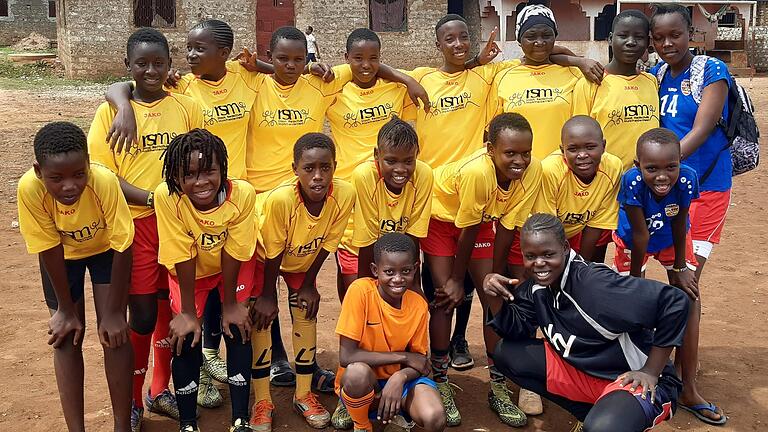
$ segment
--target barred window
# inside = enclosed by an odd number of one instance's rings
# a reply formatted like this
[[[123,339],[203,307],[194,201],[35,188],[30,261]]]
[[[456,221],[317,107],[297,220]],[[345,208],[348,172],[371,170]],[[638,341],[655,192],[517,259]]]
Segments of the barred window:
[[[176,9],[175,0],[134,0],[134,25],[137,27],[175,27]]]
[[[369,0],[369,26],[371,30],[378,32],[402,32],[407,31],[407,0]]]
[[[54,0],[49,0],[48,3],[48,17],[51,18],[55,18],[56,16],[56,1]]]

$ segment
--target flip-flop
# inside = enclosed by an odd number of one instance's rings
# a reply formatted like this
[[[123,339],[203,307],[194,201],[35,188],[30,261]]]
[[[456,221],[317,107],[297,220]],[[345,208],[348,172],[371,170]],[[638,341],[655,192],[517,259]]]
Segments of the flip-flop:
[[[284,359],[273,361],[270,367],[270,383],[275,386],[282,387],[288,387],[295,386],[296,382],[296,376],[288,361]]]
[[[327,393],[333,393],[335,390],[335,373],[329,370],[326,370],[318,366],[313,373],[312,382],[312,388],[318,392]]]
[[[678,407],[690,413],[703,422],[712,425],[718,426],[723,425],[727,422],[727,418],[724,412],[719,412],[718,408],[715,404],[707,402],[706,403],[689,406],[678,404]],[[715,414],[720,414],[720,419],[718,420],[711,419],[699,412],[702,410],[709,411]]]

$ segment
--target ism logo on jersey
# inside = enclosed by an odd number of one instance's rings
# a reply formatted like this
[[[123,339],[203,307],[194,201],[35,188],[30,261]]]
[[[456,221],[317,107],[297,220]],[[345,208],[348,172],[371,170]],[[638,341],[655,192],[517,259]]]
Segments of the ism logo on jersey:
[[[146,134],[141,137],[139,145],[131,146],[128,151],[130,155],[135,156],[139,153],[144,152],[148,152],[165,151],[170,143],[177,135],[175,132],[159,132],[152,134]]]
[[[386,219],[381,221],[380,226],[380,234],[384,234],[392,232],[403,232],[407,226],[409,222],[409,218],[407,216],[403,216],[396,220]]]
[[[248,112],[245,102],[232,102],[232,103],[214,106],[209,109],[203,109],[203,113],[205,120],[205,125],[210,126],[217,123],[236,120],[243,118]]]
[[[61,236],[69,237],[75,241],[80,243],[88,241],[94,239],[99,230],[105,229],[105,226],[102,225],[101,221],[95,221],[90,224],[85,226],[78,230],[73,230],[69,231],[63,230],[58,230]]]
[[[429,113],[427,115],[436,116],[445,113],[461,110],[466,108],[471,105],[478,107],[480,106],[472,100],[472,94],[466,91],[458,95],[452,96],[444,96],[437,99],[437,101],[431,104]]]
[[[563,95],[563,90],[558,88],[533,88],[514,93],[508,97],[507,110],[527,104],[533,104],[550,103],[559,99],[567,103],[568,102]]]
[[[608,120],[604,126],[604,129],[613,126],[617,126],[627,122],[647,122],[653,119],[659,120],[656,106],[649,104],[635,104],[633,105],[627,105],[611,111],[608,116]]]
[[[320,248],[323,243],[325,238],[324,236],[320,236],[302,245],[289,245],[286,250],[287,254],[291,256],[299,257],[303,257],[313,255]]]
[[[310,115],[309,111],[305,109],[300,110],[290,109],[279,109],[274,111],[268,110],[263,112],[261,121],[259,127],[297,126],[303,125],[310,121],[314,120]]]
[[[384,121],[388,121],[391,116],[393,109],[393,104],[388,102],[386,103],[377,105],[373,107],[369,107],[346,113],[344,117],[345,122],[343,127],[350,128],[355,128],[362,125]]]
[[[224,243],[228,236],[228,232],[229,231],[225,230],[218,234],[213,233],[202,233],[198,239],[198,243],[201,250],[206,251],[211,251],[221,247]]]

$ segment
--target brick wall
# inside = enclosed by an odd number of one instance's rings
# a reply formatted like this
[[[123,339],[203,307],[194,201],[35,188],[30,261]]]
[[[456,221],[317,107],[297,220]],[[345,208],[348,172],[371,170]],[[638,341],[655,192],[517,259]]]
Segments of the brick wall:
[[[45,36],[52,40],[56,40],[56,23],[55,18],[48,18],[48,0],[8,0],[8,11],[9,13],[7,17],[0,17],[0,46],[11,45],[23,38],[27,36],[32,32],[36,32]]]

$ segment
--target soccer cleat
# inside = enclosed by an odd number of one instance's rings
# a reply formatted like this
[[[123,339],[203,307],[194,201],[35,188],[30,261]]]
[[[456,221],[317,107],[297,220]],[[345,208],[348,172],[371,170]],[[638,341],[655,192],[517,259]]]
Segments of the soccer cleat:
[[[179,420],[180,416],[178,407],[175,395],[168,389],[165,390],[153,398],[148,393],[145,399],[145,405],[148,411],[157,414],[172,418],[172,419]]]
[[[450,355],[451,361],[450,366],[454,369],[460,371],[471,369],[474,365],[474,361],[469,349],[467,341],[462,337],[451,342],[450,351]]]
[[[413,427],[415,426],[415,422],[410,422],[405,419],[402,415],[397,415],[389,421],[383,430],[383,432],[410,432]]]
[[[491,408],[497,415],[500,421],[507,425],[514,427],[520,427],[527,424],[527,417],[511,400],[512,391],[510,391],[504,382],[493,382],[492,380],[488,394],[488,401]]]
[[[198,427],[191,425],[185,425],[180,428],[180,432],[200,432],[200,430]]]
[[[135,402],[133,400],[131,403],[131,432],[140,432],[141,428],[143,417],[144,408],[136,406]]]
[[[344,430],[351,429],[354,424],[352,419],[346,408],[343,403],[339,400],[336,408],[331,418],[331,424],[334,429],[340,430]]]
[[[274,406],[272,403],[266,400],[261,400],[253,405],[250,421],[250,426],[251,430],[259,432],[272,432],[272,425]]]
[[[461,416],[455,402],[454,396],[455,392],[454,388],[460,389],[457,385],[447,381],[443,382],[437,383],[437,387],[440,394],[441,400],[445,410],[446,416],[446,424],[450,427],[458,426],[461,422]]]
[[[541,397],[537,394],[527,389],[521,388],[519,392],[518,401],[518,405],[521,410],[527,415],[539,415],[543,413],[543,407]]]
[[[303,416],[303,417],[310,426],[317,429],[322,429],[328,426],[330,422],[331,415],[319,401],[314,393],[310,392],[302,398],[298,399],[294,396],[293,401],[293,405],[297,412]]]
[[[207,349],[207,348],[203,350],[204,352],[204,359],[202,368],[207,373],[215,380],[226,385],[228,379],[226,363],[219,355],[219,351],[214,349]]]
[[[246,419],[238,418],[233,423],[229,430],[229,432],[249,432],[252,430],[250,426],[248,421]]]
[[[211,376],[201,367],[200,374],[200,382],[197,397],[197,404],[205,408],[215,408],[221,406],[223,403],[223,398],[217,387],[214,384]]]
[[[571,430],[571,432],[583,432],[583,423],[578,421],[577,421]]]

